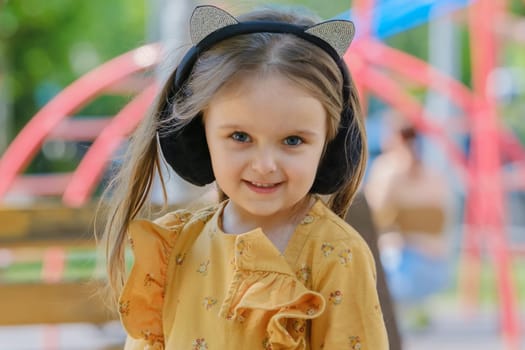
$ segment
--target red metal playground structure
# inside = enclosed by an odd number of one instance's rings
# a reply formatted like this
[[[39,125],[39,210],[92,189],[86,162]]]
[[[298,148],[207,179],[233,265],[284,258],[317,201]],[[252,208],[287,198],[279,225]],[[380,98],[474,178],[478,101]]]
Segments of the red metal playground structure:
[[[525,190],[525,147],[499,122],[496,101],[487,88],[489,75],[497,65],[496,51],[510,39],[497,30],[503,21],[509,26],[518,21],[507,13],[504,1],[483,0],[463,1],[465,18],[470,32],[471,63],[473,80],[471,89],[439,71],[423,61],[387,46],[372,33],[372,18],[377,5],[374,0],[353,0],[353,14],[361,34],[352,45],[351,53],[345,57],[362,94],[373,94],[396,110],[443,149],[461,180],[466,193],[465,228],[462,249],[463,266],[471,266],[469,274],[460,275],[465,293],[474,293],[479,275],[482,244],[486,247],[495,267],[500,298],[501,322],[502,333],[509,349],[519,349],[520,323],[515,289],[512,276],[506,230],[504,199],[508,190]],[[136,127],[153,101],[158,87],[153,80],[143,80],[133,99],[111,119],[76,119],[71,116],[99,96],[136,81],[138,74],[159,64],[162,48],[156,43],[136,49],[111,60],[80,78],[65,89],[38,112],[17,136],[0,159],[0,201],[9,195],[22,191],[37,196],[61,196],[65,206],[79,207],[88,203],[114,153]],[[436,123],[431,111],[425,110],[421,103],[404,89],[394,75],[412,83],[447,96],[460,110],[471,141],[470,149],[468,154],[453,142],[451,135],[454,131]],[[52,139],[93,142],[74,171],[66,174],[24,175],[23,171],[44,143]],[[513,170],[505,170],[502,166],[503,157],[513,163]],[[525,37],[513,37],[512,40],[525,42]]]

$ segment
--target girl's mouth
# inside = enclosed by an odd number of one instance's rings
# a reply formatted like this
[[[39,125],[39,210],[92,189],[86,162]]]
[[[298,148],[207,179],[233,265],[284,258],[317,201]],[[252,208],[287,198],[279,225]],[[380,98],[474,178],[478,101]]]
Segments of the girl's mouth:
[[[281,184],[282,183],[264,183],[248,181],[245,180],[246,185],[253,191],[257,193],[270,193],[274,192],[278,189]]]

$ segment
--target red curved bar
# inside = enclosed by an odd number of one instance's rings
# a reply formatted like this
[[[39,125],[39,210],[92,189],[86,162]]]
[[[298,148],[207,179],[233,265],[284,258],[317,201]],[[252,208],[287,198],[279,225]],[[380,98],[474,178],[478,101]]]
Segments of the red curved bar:
[[[463,152],[454,144],[448,140],[443,130],[430,120],[433,119],[424,117],[432,114],[426,112],[419,102],[407,93],[392,79],[372,67],[366,67],[366,65],[354,56],[350,60],[349,64],[351,68],[357,65],[364,67],[360,69],[363,75],[362,80],[366,87],[377,96],[403,114],[407,119],[411,121],[416,128],[423,133],[436,140],[443,148],[455,165],[464,183],[468,184],[469,178],[467,172],[467,161]]]
[[[495,99],[488,91],[489,75],[496,66],[496,55],[499,44],[494,31],[496,21],[504,12],[506,2],[502,0],[498,1],[488,0],[479,0],[473,3],[469,11],[469,28],[471,36],[471,50],[472,74],[474,92],[479,98],[476,111],[478,115],[473,124],[472,131],[472,143],[473,159],[470,170],[474,177],[471,195],[475,196],[476,206],[479,211],[478,220],[471,224],[476,228],[470,234],[482,234],[493,260],[496,270],[498,289],[500,296],[501,326],[503,335],[508,349],[520,349],[520,323],[513,279],[511,273],[511,268],[505,232],[504,190],[502,181],[500,148],[496,103]]]
[[[70,182],[64,192],[63,201],[67,206],[78,207],[84,205],[87,201],[93,189],[100,179],[106,166],[112,155],[129,134],[135,129],[151,105],[158,88],[156,84],[152,84],[136,97],[127,105],[112,119],[110,124],[104,129],[89,149],[74,172]]]
[[[97,95],[101,91],[129,75],[150,67],[158,62],[159,45],[153,44],[136,49],[120,56],[95,69],[82,77],[66,88],[39,111],[22,130],[12,142],[0,160],[0,199],[4,197],[19,172],[23,170],[34,155],[45,138],[59,123],[63,119],[78,110]],[[153,55],[149,61],[137,59],[145,50]]]
[[[28,175],[17,177],[10,188],[10,194],[20,195],[27,196],[25,195],[38,196],[55,196],[62,193],[67,184],[70,180],[72,175],[71,173],[60,173],[56,174],[50,174]]]
[[[390,47],[375,40],[372,39],[356,43],[354,50],[364,59],[372,63],[389,69],[406,77],[418,83],[431,88],[449,98],[469,116],[474,96],[470,90],[460,82],[436,69],[420,59]]]

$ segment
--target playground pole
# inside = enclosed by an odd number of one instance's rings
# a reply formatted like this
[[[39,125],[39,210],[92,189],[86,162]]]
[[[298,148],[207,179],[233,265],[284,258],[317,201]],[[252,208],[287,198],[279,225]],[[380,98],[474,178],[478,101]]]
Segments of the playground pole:
[[[474,176],[469,195],[474,195],[471,210],[479,210],[473,218],[473,228],[470,234],[482,235],[495,266],[501,305],[501,323],[506,349],[512,350],[519,349],[519,318],[514,286],[511,273],[510,254],[506,241],[505,222],[504,195],[501,171],[501,164],[496,105],[495,99],[489,88],[489,75],[496,66],[498,42],[494,33],[494,27],[499,19],[497,15],[503,15],[504,1],[480,0],[474,2],[469,12],[469,22],[471,37],[471,53],[473,88],[478,98],[474,102],[476,116],[473,121],[472,132],[472,155],[471,170]]]

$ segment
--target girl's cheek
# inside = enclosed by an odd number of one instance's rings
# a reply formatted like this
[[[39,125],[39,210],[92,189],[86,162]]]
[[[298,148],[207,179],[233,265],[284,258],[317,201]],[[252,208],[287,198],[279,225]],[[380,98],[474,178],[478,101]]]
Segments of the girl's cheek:
[[[224,157],[227,161],[228,165],[232,167],[239,166],[244,163],[249,163],[250,159],[248,152],[244,152],[237,150],[232,150],[224,152]]]

